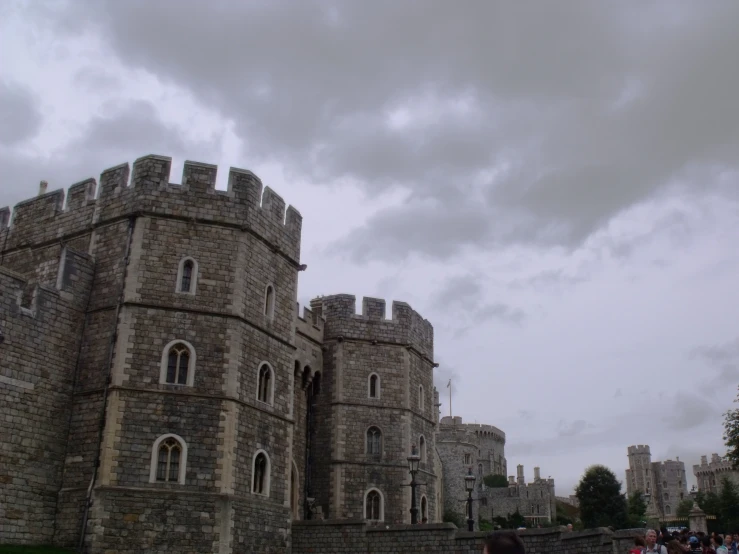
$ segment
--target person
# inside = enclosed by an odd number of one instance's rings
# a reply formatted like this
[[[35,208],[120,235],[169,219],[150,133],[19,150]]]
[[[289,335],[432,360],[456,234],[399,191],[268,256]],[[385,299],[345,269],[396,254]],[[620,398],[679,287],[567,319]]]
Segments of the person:
[[[735,540],[736,535],[731,534],[727,534],[724,540],[724,545],[728,550],[729,554],[739,554]]]
[[[679,541],[674,538],[667,543],[666,547],[668,554],[684,554],[684,550]]]
[[[654,553],[659,554],[667,554],[667,550],[665,546],[657,544],[657,532],[653,529],[649,529],[645,536],[645,541],[646,545],[643,552],[646,554]]]
[[[634,547],[629,552],[629,554],[641,554],[644,550],[645,545],[645,541],[643,536],[638,535],[634,537]]]
[[[483,554],[525,554],[525,549],[523,543],[518,534],[512,531],[497,531],[488,535],[485,540],[484,545]]]
[[[708,535],[706,535],[701,538],[702,550],[703,554],[716,554],[716,552],[711,545],[711,537]]]
[[[724,543],[724,538],[720,534],[716,534],[713,540],[715,547],[716,554],[728,554],[728,549]]]
[[[690,549],[690,554],[702,554],[703,551],[701,546],[701,542],[699,538],[695,535],[691,535],[689,539]]]

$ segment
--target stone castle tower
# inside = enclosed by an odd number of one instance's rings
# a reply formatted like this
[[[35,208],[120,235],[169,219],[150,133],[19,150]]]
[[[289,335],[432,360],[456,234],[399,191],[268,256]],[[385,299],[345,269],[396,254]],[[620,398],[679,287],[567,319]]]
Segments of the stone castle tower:
[[[630,495],[637,491],[649,496],[650,503],[661,518],[667,520],[676,516],[678,503],[688,496],[685,464],[678,459],[652,462],[650,449],[649,445],[635,445],[628,448],[629,469],[626,470],[626,476],[627,494]]]
[[[440,520],[434,450],[433,332],[430,324],[402,302],[393,304],[393,320],[385,319],[384,302],[365,298],[363,315],[354,314],[354,297],[342,295],[317,299],[301,318],[296,312],[302,219],[298,213],[249,171],[230,169],[228,191],[215,191],[216,166],[186,161],[181,184],[169,184],[170,158],[148,156],[135,161],[130,177],[128,164],[104,171],[98,184],[91,178],[64,191],[46,192],[44,183],[37,197],[0,212],[0,410],[7,415],[0,440],[4,463],[0,469],[4,497],[0,512],[0,543],[77,545],[82,539],[88,552],[190,551],[228,553],[256,547],[259,551],[287,552],[292,520],[320,516],[380,519],[389,523],[409,522],[407,458],[412,444],[419,444],[426,457],[422,465],[426,514],[431,522]]]
[[[320,458],[314,462],[321,481],[314,482],[316,501],[331,518],[360,518],[401,523],[409,522],[410,490],[402,485],[408,482],[408,457],[414,444],[417,448],[421,459],[418,481],[426,483],[418,496],[419,518],[435,521],[438,515],[435,503],[437,482],[434,452],[435,411],[433,380],[433,330],[430,324],[403,302],[393,302],[391,319],[386,319],[386,307],[384,299],[363,298],[361,315],[355,314],[355,296],[335,295],[316,299],[311,302],[312,313],[324,316],[322,392],[318,399],[316,412],[319,427],[325,430]],[[362,483],[363,487],[347,487],[346,483]]]

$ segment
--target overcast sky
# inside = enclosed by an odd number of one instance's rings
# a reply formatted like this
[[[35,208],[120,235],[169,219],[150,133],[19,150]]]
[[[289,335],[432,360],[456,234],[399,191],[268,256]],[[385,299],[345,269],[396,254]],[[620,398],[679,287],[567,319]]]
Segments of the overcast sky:
[[[628,444],[651,444],[654,460],[678,456],[690,467],[703,454],[722,452],[722,413],[731,408],[739,379],[738,262],[739,226],[739,3],[733,0],[702,2],[491,2],[487,1],[262,2],[128,1],[22,2],[0,2],[0,205],[11,205],[36,193],[40,179],[58,189],[145,154],[171,155],[174,160],[171,182],[179,182],[184,159],[220,164],[219,186],[224,189],[228,166],[250,168],[304,215],[300,303],[320,294],[347,293],[405,300],[433,323],[442,411],[448,413],[447,380],[454,378],[454,413],[467,421],[494,424],[506,431],[509,474],[522,462],[530,479],[535,465],[556,479],[558,494],[569,494],[588,464],[603,463],[623,479]]]

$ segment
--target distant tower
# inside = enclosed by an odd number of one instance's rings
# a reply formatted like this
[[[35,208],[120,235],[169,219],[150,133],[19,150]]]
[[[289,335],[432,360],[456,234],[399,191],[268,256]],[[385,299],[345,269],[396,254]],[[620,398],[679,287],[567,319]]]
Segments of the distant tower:
[[[630,495],[637,491],[651,495],[653,491],[654,482],[652,470],[650,446],[646,445],[628,446],[629,469],[626,470],[626,474],[627,494]]]

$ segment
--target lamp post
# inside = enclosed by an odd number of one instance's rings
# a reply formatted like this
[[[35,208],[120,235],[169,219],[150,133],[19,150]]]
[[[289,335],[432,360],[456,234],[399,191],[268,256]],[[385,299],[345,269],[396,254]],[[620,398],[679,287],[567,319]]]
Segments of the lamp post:
[[[465,482],[465,488],[468,493],[468,501],[467,499],[468,507],[468,531],[474,531],[474,521],[472,509],[472,493],[474,489],[475,481],[476,479],[472,472],[472,467],[470,467],[468,473],[464,478]]]
[[[412,454],[407,458],[409,467],[409,472],[411,476],[411,481],[410,485],[411,489],[411,506],[410,510],[411,516],[411,524],[416,525],[418,522],[418,510],[416,502],[416,489],[417,485],[415,478],[419,469],[420,457],[417,451],[416,445],[412,445]]]

